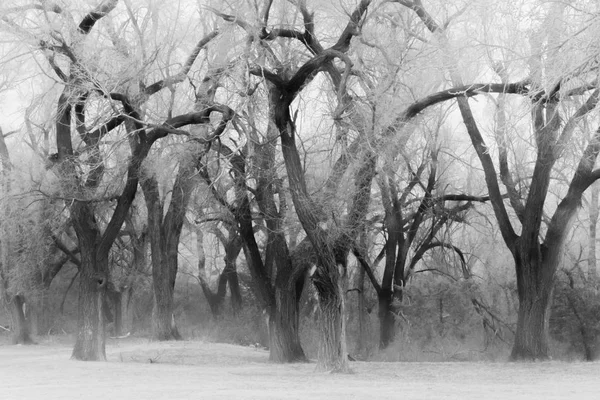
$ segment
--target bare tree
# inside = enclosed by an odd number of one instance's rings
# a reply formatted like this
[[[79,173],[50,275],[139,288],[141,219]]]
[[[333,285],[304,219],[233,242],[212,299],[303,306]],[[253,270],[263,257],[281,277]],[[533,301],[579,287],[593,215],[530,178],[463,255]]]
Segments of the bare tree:
[[[546,227],[543,227],[543,217],[553,169],[564,154],[568,142],[578,127],[578,122],[596,108],[600,91],[593,85],[583,83],[590,74],[585,67],[575,75],[559,75],[556,81],[548,84],[549,89],[543,89],[542,75],[543,69],[540,52],[542,40],[552,46],[558,44],[557,29],[534,35],[529,62],[530,74],[521,93],[530,99],[535,151],[534,166],[530,184],[525,193],[518,190],[509,161],[505,136],[500,123],[497,135],[499,174],[474,116],[466,95],[457,97],[458,106],[469,136],[483,168],[491,203],[504,241],[514,258],[520,304],[516,335],[511,359],[548,359],[548,320],[555,273],[560,263],[565,242],[585,190],[600,177],[600,172],[594,168],[599,149],[599,133],[590,134],[589,141],[581,156],[565,194],[558,204]],[[446,27],[439,24],[427,11],[420,0],[409,1],[399,0],[401,4],[412,9],[430,33],[442,36],[442,44],[449,45],[445,36]],[[565,4],[558,3],[549,9],[544,26],[560,23]],[[522,227],[518,234],[507,210],[499,185],[504,184],[509,196],[509,203]],[[578,96],[587,96],[576,110],[571,112],[567,106],[563,112],[561,105]],[[448,66],[452,81],[456,85],[463,85],[454,60]],[[546,71],[548,76],[552,76],[553,71],[549,63]],[[500,65],[496,70],[502,76],[504,68]],[[556,59],[555,55],[549,53],[548,57]]]

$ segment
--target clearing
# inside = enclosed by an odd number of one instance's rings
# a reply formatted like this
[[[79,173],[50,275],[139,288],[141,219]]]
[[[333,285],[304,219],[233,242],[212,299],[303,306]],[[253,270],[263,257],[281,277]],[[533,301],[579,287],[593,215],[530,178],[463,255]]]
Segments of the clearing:
[[[598,399],[600,390],[600,363],[565,362],[519,363],[480,363],[464,362],[442,363],[404,363],[358,362],[351,363],[355,374],[345,375],[315,372],[315,364],[280,365],[268,363],[268,351],[248,347],[193,341],[158,343],[140,339],[129,339],[120,341],[111,340],[107,345],[108,362],[79,362],[70,360],[71,344],[42,343],[36,346],[0,346],[0,398],[8,400],[39,399],[305,399],[544,399]]]

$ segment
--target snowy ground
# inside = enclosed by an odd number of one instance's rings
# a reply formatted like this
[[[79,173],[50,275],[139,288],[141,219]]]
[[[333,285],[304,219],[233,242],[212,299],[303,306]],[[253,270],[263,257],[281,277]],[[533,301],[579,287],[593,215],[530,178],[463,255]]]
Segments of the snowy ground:
[[[0,346],[0,400],[41,399],[252,399],[478,399],[600,399],[600,363],[565,363],[557,362],[535,363],[390,363],[352,362],[355,374],[341,375],[315,372],[315,364],[278,365],[269,363],[267,351],[230,345],[199,342],[180,342],[156,343],[139,340],[110,341],[107,347],[108,362],[78,362],[69,360],[72,346],[65,344],[41,344],[37,346]]]

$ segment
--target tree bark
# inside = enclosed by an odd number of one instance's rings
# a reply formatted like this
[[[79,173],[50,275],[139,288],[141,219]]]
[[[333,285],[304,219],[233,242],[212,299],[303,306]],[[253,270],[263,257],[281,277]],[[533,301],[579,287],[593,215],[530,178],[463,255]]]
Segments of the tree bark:
[[[16,345],[19,344],[27,345],[36,343],[31,336],[29,321],[26,319],[23,307],[25,303],[23,296],[17,295],[10,300],[10,308],[13,326],[11,326],[12,332],[12,343]]]
[[[133,287],[128,287],[123,289],[120,293],[121,299],[120,298],[121,311],[120,311],[122,320],[121,329],[119,335],[125,335],[133,333],[134,329],[134,310],[133,297],[134,291]]]
[[[364,289],[365,291],[365,276],[366,274],[365,269],[359,266],[358,273],[356,278],[357,298],[357,315],[358,333],[356,339],[356,344],[355,353],[358,355],[364,356],[367,351],[367,347],[366,343],[368,322],[366,316],[366,305]]]
[[[589,216],[590,220],[589,225],[589,238],[588,261],[588,277],[594,284],[598,284],[597,257],[597,251],[596,253],[597,245],[597,227],[599,215],[599,208],[600,186],[596,183],[591,186],[591,193],[589,207]]]
[[[393,295],[391,292],[382,289],[381,294],[378,295],[378,313],[380,328],[380,335],[379,346],[380,350],[386,349],[395,339],[396,331],[396,323],[394,314],[392,310]]]
[[[346,335],[346,305],[345,296],[347,285],[347,278],[344,266],[338,265],[334,272],[337,276],[329,281],[335,282],[335,289],[328,289],[326,293],[319,291],[319,318],[318,323],[320,331],[320,340],[318,352],[317,370],[326,371],[344,372],[345,373],[350,372],[350,368],[348,360],[348,355]]]
[[[163,204],[161,200],[157,182],[155,177],[148,177],[142,181],[142,188],[148,212],[148,229],[150,240],[154,298],[153,323],[153,337],[158,340],[181,340],[182,338],[175,324],[173,310],[173,300],[178,264],[178,251],[179,239],[183,224],[183,219],[194,187],[193,180],[195,157],[190,153],[181,163],[173,188],[173,192],[167,214],[163,216]]]
[[[73,359],[85,361],[102,361],[106,360],[105,348],[106,332],[105,310],[106,292],[108,281],[108,254],[102,254],[98,252],[98,243],[100,236],[95,225],[95,221],[90,204],[75,200],[74,204],[71,208],[73,222],[79,241],[81,260],[81,265],[79,277],[79,289],[78,312],[76,342],[72,354]]]
[[[244,243],[244,250],[253,280],[256,285],[259,299],[268,318],[270,360],[282,363],[307,361],[299,340],[299,299],[302,289],[302,282],[292,280],[292,261],[284,234],[282,222],[283,215],[276,210],[273,187],[275,175],[272,170],[275,160],[274,151],[266,146],[273,146],[268,141],[259,147],[258,156],[260,164],[258,174],[260,183],[257,192],[257,202],[265,218],[268,230],[267,247],[264,258],[259,251],[252,225],[252,217],[246,184],[246,165],[244,157],[237,155],[231,158],[238,206],[234,207],[233,213],[238,225],[239,233]],[[270,97],[270,114],[274,111],[273,97]],[[274,133],[269,129],[269,135]]]
[[[554,275],[560,261],[558,257],[545,258],[537,246],[524,248],[523,243],[519,243],[514,258],[517,276],[517,284],[519,300],[519,306],[517,326],[511,357],[513,361],[526,360],[544,360],[549,358],[549,336],[548,332],[551,302],[554,284]]]
[[[298,362],[306,362],[307,358],[301,345],[299,337],[299,296],[296,285],[292,285],[292,287],[286,288],[276,288],[276,302],[269,314],[269,347],[270,351],[269,360],[275,362],[281,363]]]

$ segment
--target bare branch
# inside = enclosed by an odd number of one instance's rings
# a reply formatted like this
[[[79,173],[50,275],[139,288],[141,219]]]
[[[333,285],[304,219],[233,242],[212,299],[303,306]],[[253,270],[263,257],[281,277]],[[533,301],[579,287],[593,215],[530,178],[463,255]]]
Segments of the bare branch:
[[[214,30],[201,39],[196,45],[179,72],[173,76],[156,82],[150,85],[144,90],[144,94],[147,96],[154,94],[166,87],[172,85],[182,82],[187,75],[200,52],[207,44],[219,34],[219,30]]]
[[[510,203],[521,223],[523,223],[525,210],[520,194],[517,190],[516,186],[509,168],[508,158],[507,129],[507,124],[505,111],[506,93],[499,93],[496,110],[497,125],[496,132],[496,141],[498,145],[499,153],[499,166],[501,179],[508,192]],[[505,66],[499,62],[492,66],[495,71],[500,77],[504,84],[508,81],[507,71]]]
[[[106,0],[100,4],[92,11],[85,16],[80,23],[78,28],[80,32],[84,34],[88,34],[91,30],[97,21],[104,17],[109,13],[117,6],[118,0]]]
[[[409,266],[407,270],[407,277],[412,271],[420,260],[422,259],[426,252],[432,249],[439,247],[446,248],[451,250],[455,252],[459,257],[461,262],[461,266],[463,271],[463,275],[469,275],[466,266],[466,261],[463,252],[456,246],[449,243],[436,241],[432,242],[426,243],[419,247],[412,259]]]
[[[477,83],[457,87],[441,91],[430,95],[414,103],[404,110],[401,115],[396,121],[407,121],[413,118],[427,108],[435,104],[460,97],[466,98],[488,93],[499,93],[529,95],[529,80],[512,83],[493,83],[489,84]]]
[[[565,147],[567,143],[570,139],[574,130],[579,119],[587,114],[593,110],[597,105],[600,98],[600,89],[596,89],[590,96],[586,102],[582,105],[568,121],[565,125],[561,134],[557,141],[556,146],[557,150],[560,151]]]
[[[348,50],[352,38],[360,33],[360,29],[361,21],[369,6],[372,0],[361,0],[359,4],[352,14],[348,23],[338,40],[330,49],[342,52],[346,52]]]
[[[353,253],[356,258],[365,271],[371,282],[376,292],[379,294],[381,293],[381,286],[377,280],[366,258],[358,248],[359,247],[355,245],[353,248]]]

